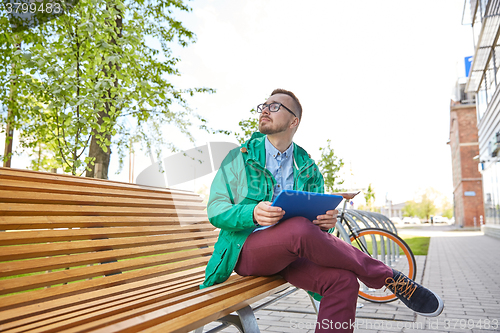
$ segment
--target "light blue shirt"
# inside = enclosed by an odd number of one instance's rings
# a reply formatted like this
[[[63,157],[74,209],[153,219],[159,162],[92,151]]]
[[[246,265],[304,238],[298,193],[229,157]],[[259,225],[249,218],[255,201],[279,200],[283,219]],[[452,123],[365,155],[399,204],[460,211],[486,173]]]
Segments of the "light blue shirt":
[[[287,150],[282,153],[276,148],[272,144],[266,135],[265,141],[266,159],[266,167],[274,177],[276,181],[272,201],[285,189],[288,190],[292,190],[294,181],[293,176],[293,143],[289,146]],[[254,232],[268,228],[269,226],[255,228]]]

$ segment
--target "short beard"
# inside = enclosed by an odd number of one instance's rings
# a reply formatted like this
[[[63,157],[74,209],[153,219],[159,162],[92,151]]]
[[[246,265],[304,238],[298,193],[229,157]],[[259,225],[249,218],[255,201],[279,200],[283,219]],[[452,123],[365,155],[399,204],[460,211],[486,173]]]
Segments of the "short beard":
[[[282,125],[277,127],[269,126],[264,126],[260,125],[263,123],[259,123],[259,131],[263,134],[270,135],[286,131],[287,127],[288,129],[288,124],[282,124]]]

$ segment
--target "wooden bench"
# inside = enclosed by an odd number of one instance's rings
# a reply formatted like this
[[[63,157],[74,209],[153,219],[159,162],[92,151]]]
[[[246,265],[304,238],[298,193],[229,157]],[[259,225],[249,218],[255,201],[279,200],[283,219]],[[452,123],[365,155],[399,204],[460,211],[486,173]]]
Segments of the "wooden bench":
[[[0,168],[0,231],[0,286],[0,332],[187,332],[195,329],[200,333],[204,324],[217,320],[241,323],[240,330],[259,332],[250,304],[287,287],[286,281],[279,277],[241,277],[233,274],[225,283],[200,290],[205,268],[219,233],[208,221],[201,197],[191,192],[150,187],[118,182],[6,168]],[[240,319],[226,317],[233,311],[238,311]]]

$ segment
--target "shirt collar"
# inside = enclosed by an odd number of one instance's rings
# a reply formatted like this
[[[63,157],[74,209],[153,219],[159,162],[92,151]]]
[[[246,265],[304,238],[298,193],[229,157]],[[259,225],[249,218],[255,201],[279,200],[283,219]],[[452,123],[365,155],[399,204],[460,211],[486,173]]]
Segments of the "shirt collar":
[[[281,152],[275,147],[271,143],[266,134],[265,141],[265,145],[266,153],[271,155],[272,157],[276,159],[279,155]],[[293,153],[293,142],[287,149],[284,153],[283,151],[284,156],[287,157],[291,157]]]

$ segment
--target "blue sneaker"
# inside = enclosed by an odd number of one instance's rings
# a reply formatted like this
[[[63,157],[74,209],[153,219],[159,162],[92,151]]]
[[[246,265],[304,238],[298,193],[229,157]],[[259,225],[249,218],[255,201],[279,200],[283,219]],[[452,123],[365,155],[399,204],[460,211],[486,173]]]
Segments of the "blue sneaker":
[[[400,272],[393,269],[393,277],[389,277],[385,280],[386,288],[393,292],[408,308],[423,316],[434,317],[440,315],[444,306],[443,302],[439,296],[430,290],[418,284]]]

